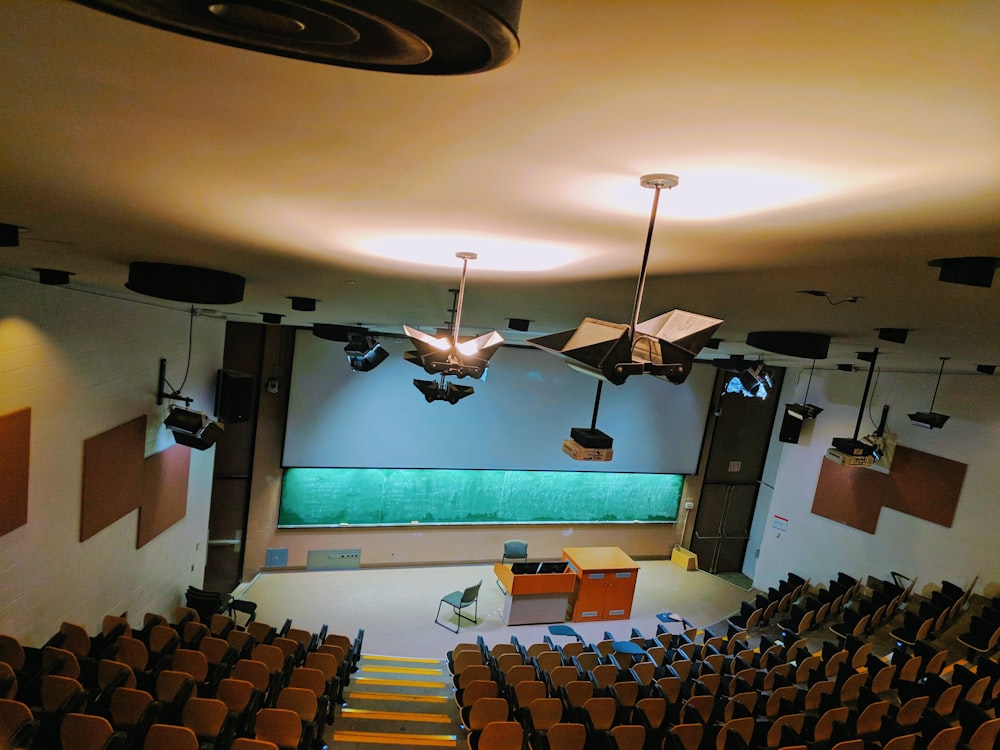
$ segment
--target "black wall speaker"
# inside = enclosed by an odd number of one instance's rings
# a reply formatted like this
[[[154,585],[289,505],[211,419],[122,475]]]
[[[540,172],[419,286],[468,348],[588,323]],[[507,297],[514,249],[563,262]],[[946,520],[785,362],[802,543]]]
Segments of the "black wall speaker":
[[[215,414],[219,422],[226,423],[247,422],[250,418],[253,405],[255,386],[255,378],[251,375],[233,370],[224,370],[220,369],[217,374]]]
[[[797,444],[799,439],[804,420],[802,417],[786,409],[779,432],[779,441],[786,443]]]

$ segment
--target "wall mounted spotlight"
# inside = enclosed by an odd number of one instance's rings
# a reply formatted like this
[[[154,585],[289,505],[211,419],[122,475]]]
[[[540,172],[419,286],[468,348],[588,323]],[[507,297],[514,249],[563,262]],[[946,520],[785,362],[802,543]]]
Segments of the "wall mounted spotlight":
[[[275,313],[261,312],[262,322],[266,324],[280,325],[284,315]]]
[[[941,357],[941,365],[931,402],[930,409],[926,412],[916,412],[907,415],[910,420],[912,425],[927,429],[941,428],[947,421],[951,417],[933,411],[934,404],[943,373],[945,362],[950,358],[946,357]]]
[[[678,176],[667,174],[651,174],[640,177],[640,186],[655,190],[630,324],[620,324],[587,317],[577,328],[527,340],[530,344],[563,358],[568,367],[620,386],[631,375],[650,374],[675,384],[683,383],[689,374],[694,358],[724,322],[720,319],[676,309],[640,323],[639,317],[645,283],[652,236],[661,189],[671,189],[678,184]]]
[[[223,425],[212,420],[208,416],[201,412],[182,407],[171,405],[169,413],[163,423],[173,435],[176,443],[199,450],[205,450],[212,446],[223,433],[224,429]]]
[[[357,334],[351,337],[344,349],[351,369],[355,371],[367,372],[373,369],[390,356],[389,352],[382,347],[373,336]]]
[[[979,364],[976,367],[977,372],[982,374],[991,375],[995,374],[996,370],[996,366],[994,365]]]

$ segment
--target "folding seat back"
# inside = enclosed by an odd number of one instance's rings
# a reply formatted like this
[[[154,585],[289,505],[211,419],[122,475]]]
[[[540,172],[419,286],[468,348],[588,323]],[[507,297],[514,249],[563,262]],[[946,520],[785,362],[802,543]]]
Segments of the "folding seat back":
[[[185,704],[182,711],[182,724],[194,731],[202,747],[219,748],[228,748],[235,733],[235,717],[231,716],[228,708],[224,702],[217,699],[192,697]]]
[[[74,653],[68,650],[51,646],[43,646],[41,656],[42,671],[47,674],[54,674],[79,679],[81,675],[80,665]]]
[[[624,724],[611,727],[610,734],[618,750],[643,750],[646,739],[646,732],[645,728],[639,725],[633,725]]]
[[[0,661],[0,698],[13,700],[17,697],[19,686],[17,676],[12,666],[6,662]]]
[[[488,723],[479,736],[478,745],[479,750],[509,750],[522,747],[524,740],[524,732],[522,727],[519,723],[510,721],[497,721]]]
[[[670,746],[682,750],[698,750],[701,744],[704,734],[705,727],[703,723],[696,722],[694,723],[687,723],[675,724],[669,727],[666,734],[667,738],[664,742],[664,747]]]
[[[315,695],[311,690],[305,688],[285,687],[278,693],[275,708],[293,710],[299,718],[303,735],[300,739],[300,744],[308,746],[321,736],[326,717],[320,714],[319,704]]]
[[[523,680],[514,685],[514,699],[513,703],[515,708],[522,707],[528,707],[533,701],[547,696],[547,689],[545,683],[539,680]]]
[[[108,720],[101,716],[79,712],[74,712],[66,715],[62,720],[59,730],[59,742],[64,749],[73,748],[73,750],[104,750],[109,747],[109,742],[114,734],[114,729]]]
[[[158,723],[150,727],[143,744],[143,750],[200,750],[200,744],[196,735],[192,729],[179,725]]]
[[[252,635],[248,632],[244,630],[231,630],[226,637],[226,642],[235,649],[237,653],[237,659],[249,658],[253,647],[256,643]]]
[[[234,665],[230,673],[230,677],[251,683],[255,688],[263,693],[267,692],[270,682],[270,671],[265,663],[254,659],[240,659]]]
[[[212,614],[208,622],[210,635],[218,638],[225,639],[231,631],[235,629],[235,622],[233,618],[227,615],[217,612]]]
[[[466,727],[471,731],[481,731],[489,723],[509,720],[510,708],[506,700],[502,698],[481,698],[473,703],[468,714],[468,720]]]
[[[249,735],[253,733],[254,719],[257,712],[262,706],[265,695],[249,681],[229,677],[221,679],[218,685],[215,697],[225,703],[231,714],[235,716],[235,730],[238,735]]]
[[[280,748],[298,748],[302,734],[302,727],[299,715],[294,711],[288,709],[274,708],[263,708],[258,711],[255,722],[255,738],[272,742]]]
[[[546,732],[555,724],[560,723],[563,717],[563,703],[557,698],[544,697],[535,699],[527,705],[528,724],[533,731]]]
[[[150,726],[157,721],[158,717],[159,704],[155,702],[152,695],[148,691],[131,688],[120,687],[111,694],[109,705],[109,719],[114,729],[126,735],[132,747],[141,747],[141,743]]]

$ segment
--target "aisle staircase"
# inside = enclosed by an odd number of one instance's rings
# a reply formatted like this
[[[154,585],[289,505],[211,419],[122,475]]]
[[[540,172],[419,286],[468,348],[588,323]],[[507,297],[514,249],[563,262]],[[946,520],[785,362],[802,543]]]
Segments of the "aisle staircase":
[[[425,747],[456,748],[462,736],[458,711],[453,698],[452,685],[446,662],[438,659],[383,656],[364,654],[345,692],[345,704],[339,711],[328,742],[330,750],[363,750],[370,747]]]

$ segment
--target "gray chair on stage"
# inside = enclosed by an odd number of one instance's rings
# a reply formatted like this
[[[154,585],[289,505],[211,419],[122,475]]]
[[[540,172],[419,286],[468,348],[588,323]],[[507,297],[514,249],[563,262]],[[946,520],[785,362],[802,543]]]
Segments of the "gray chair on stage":
[[[522,562],[527,561],[527,552],[528,544],[525,540],[511,539],[504,542],[504,548],[501,560],[501,565],[509,561],[514,562]],[[498,588],[505,594],[507,593],[499,579],[496,582]]]
[[[482,579],[478,583],[461,591],[455,591],[448,594],[440,600],[435,622],[443,627],[456,633],[460,631],[462,620],[474,624],[478,624],[478,597]],[[453,631],[447,624],[439,620],[442,607],[446,604],[451,606],[458,619],[457,626]],[[474,613],[471,619],[462,612],[470,606],[474,606]]]
[[[527,555],[528,543],[522,540],[513,539],[505,541],[501,564],[504,564],[509,561],[527,561],[528,553]]]

